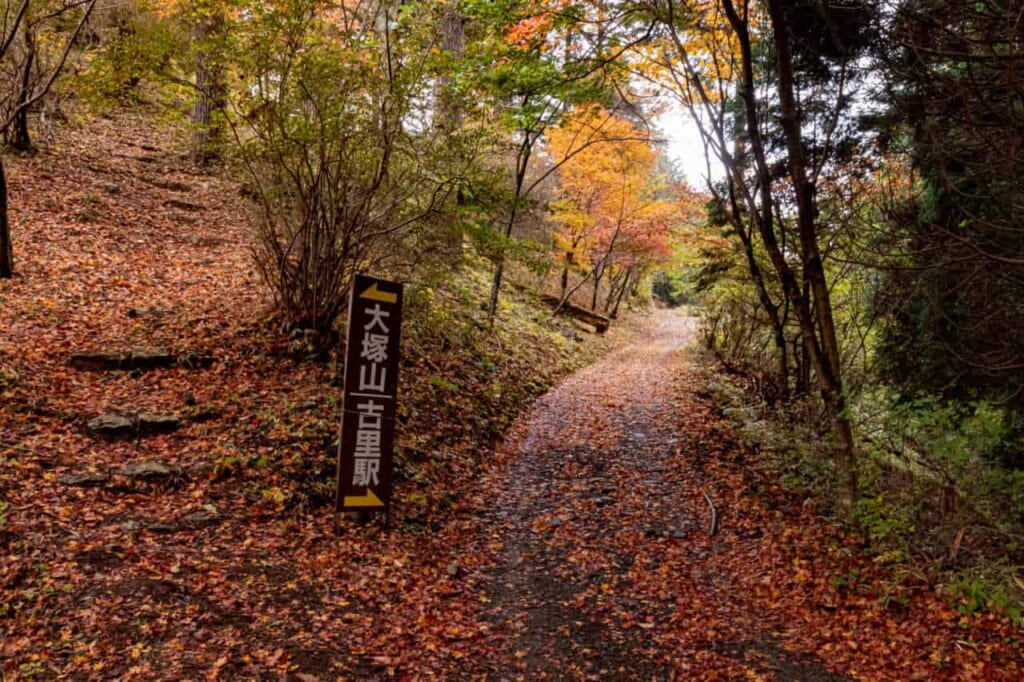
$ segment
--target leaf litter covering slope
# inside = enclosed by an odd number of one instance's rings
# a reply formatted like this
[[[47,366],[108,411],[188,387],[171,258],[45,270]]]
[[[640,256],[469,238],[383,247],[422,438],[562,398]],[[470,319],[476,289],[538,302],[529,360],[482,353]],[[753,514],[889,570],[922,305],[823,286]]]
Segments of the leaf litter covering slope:
[[[558,372],[565,358],[560,349],[520,335],[520,346],[540,350],[533,358],[512,351],[497,359],[509,334],[478,335],[479,347],[452,349],[450,340],[410,316],[400,441],[407,460],[393,530],[350,527],[342,538],[332,535],[328,507],[338,406],[331,367],[293,359],[278,331],[264,324],[263,291],[250,266],[244,206],[234,183],[190,169],[176,143],[186,136],[119,113],[117,120],[97,120],[86,129],[68,131],[58,148],[29,159],[9,159],[19,277],[0,283],[0,666],[4,679],[250,679],[299,673],[321,679],[386,677],[397,669],[443,672],[472,648],[478,624],[449,602],[459,587],[447,572],[463,526],[448,511],[515,407],[540,388],[544,371]],[[144,372],[75,370],[66,361],[78,350],[127,350],[135,345],[167,348],[186,361],[175,367]],[[89,419],[108,412],[134,415],[142,411],[183,417],[178,432],[105,441],[88,432]],[[217,362],[195,367],[188,359],[213,355]],[[461,398],[447,390],[456,380],[468,389]],[[476,560],[467,552],[460,560],[468,572]]]
[[[0,661],[9,679],[516,679],[548,678],[647,679],[828,679],[831,674],[870,679],[1013,679],[1020,676],[1017,640],[992,617],[962,618],[923,589],[911,591],[908,606],[881,607],[887,577],[856,553],[855,543],[778,494],[756,499],[753,488],[769,488],[698,396],[699,376],[676,351],[693,330],[688,322],[670,318],[662,332],[572,378],[518,424],[500,463],[473,480],[480,454],[428,438],[432,466],[399,488],[395,528],[347,526],[342,537],[333,536],[324,506],[302,510],[282,503],[296,486],[291,472],[331,465],[321,439],[332,432],[335,415],[324,366],[290,361],[269,347],[274,335],[257,326],[261,293],[250,267],[237,189],[214,176],[194,174],[176,159],[174,137],[136,122],[99,121],[95,130],[69,135],[59,152],[11,163],[21,277],[0,284],[0,393]],[[125,348],[136,344],[219,358],[210,368],[178,367],[143,373],[74,371],[65,364],[68,353],[84,348]],[[99,413],[145,411],[191,416],[178,433],[111,441],[89,436],[84,423]],[[448,397],[409,419],[405,441],[433,433],[495,429],[494,419],[467,418]],[[125,465],[162,462],[169,474],[147,479],[122,475]],[[721,533],[708,539],[705,490],[722,509]],[[70,474],[96,475],[96,488],[65,484]],[[434,357],[435,370],[469,372]]]

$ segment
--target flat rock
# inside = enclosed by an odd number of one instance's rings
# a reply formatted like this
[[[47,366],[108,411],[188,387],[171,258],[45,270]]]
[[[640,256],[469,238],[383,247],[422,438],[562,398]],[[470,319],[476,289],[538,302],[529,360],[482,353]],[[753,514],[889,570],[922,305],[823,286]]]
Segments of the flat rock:
[[[132,433],[135,429],[135,425],[131,419],[117,414],[105,414],[90,420],[87,425],[90,431],[101,435],[112,436],[120,436]]]
[[[159,348],[137,347],[127,352],[121,351],[85,351],[73,353],[69,358],[69,365],[78,369],[98,371],[115,370],[130,370],[134,369],[143,370],[172,367],[178,359],[166,349]]]
[[[71,355],[68,361],[70,366],[80,369],[95,370],[121,369],[128,358],[130,354],[122,352],[76,352]]]
[[[163,202],[164,207],[187,211],[202,211],[205,207],[199,204],[175,199],[169,199]]]
[[[177,417],[173,415],[166,415],[147,413],[140,413],[138,416],[138,428],[140,433],[145,434],[168,433],[177,430],[181,425],[181,420]]]
[[[156,533],[174,533],[179,531],[180,527],[175,524],[162,521],[155,521],[144,525],[144,529]]]
[[[154,186],[159,188],[177,192],[188,192],[192,190],[192,187],[184,183],[173,180],[159,178],[154,178],[147,181]]]
[[[85,473],[81,474],[66,474],[58,476],[58,481],[63,485],[73,487],[102,487],[110,480],[108,475],[97,473]]]
[[[221,520],[220,514],[215,511],[207,510],[200,510],[182,516],[179,520],[179,526],[184,529],[197,530],[218,524]]]
[[[172,476],[173,472],[168,466],[162,463],[154,461],[146,461],[129,464],[118,471],[119,474],[128,478],[146,481],[157,481],[164,480]]]
[[[133,369],[147,369],[171,367],[175,364],[176,360],[175,356],[165,349],[159,348],[136,347],[131,350],[128,360],[128,368]]]

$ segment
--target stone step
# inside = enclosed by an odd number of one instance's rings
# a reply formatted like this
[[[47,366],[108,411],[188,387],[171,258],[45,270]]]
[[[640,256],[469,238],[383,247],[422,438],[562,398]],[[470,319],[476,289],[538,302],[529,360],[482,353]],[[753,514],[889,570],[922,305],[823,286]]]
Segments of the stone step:
[[[170,478],[174,475],[174,471],[167,465],[157,461],[141,461],[128,464],[116,472],[120,475],[130,479],[148,482],[159,482],[164,481]]]
[[[201,355],[194,353],[185,353],[176,355],[162,348],[135,347],[128,351],[111,351],[107,350],[74,352],[68,359],[68,364],[77,369],[88,371],[133,370],[143,371],[173,367],[202,368],[210,366],[216,359],[211,356]]]
[[[217,471],[217,465],[207,462],[201,462],[183,468],[172,466],[156,460],[140,460],[106,471],[71,472],[59,474],[56,479],[62,486],[74,488],[104,488],[115,491],[130,490],[119,483],[119,479],[145,483],[158,483],[179,482],[200,478],[208,478]],[[197,517],[191,520],[199,524],[202,520]]]
[[[87,423],[87,428],[95,434],[112,438],[151,435],[174,432],[179,429],[182,423],[179,417],[172,415],[155,414],[143,412],[133,416],[127,416],[115,413],[110,413],[98,416]]]

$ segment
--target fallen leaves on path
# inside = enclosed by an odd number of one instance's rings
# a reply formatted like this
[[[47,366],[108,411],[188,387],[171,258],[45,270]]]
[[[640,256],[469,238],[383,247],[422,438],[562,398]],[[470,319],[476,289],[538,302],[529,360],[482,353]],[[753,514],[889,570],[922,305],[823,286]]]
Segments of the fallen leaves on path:
[[[493,624],[500,655],[472,672],[500,679],[764,679],[768,680],[1019,679],[1022,675],[1021,634],[995,615],[965,616],[943,601],[924,583],[898,580],[864,552],[861,540],[782,491],[753,453],[736,442],[702,389],[703,372],[683,348],[692,335],[693,322],[665,315],[661,332],[580,372],[539,401],[531,416],[519,424],[507,467],[484,481],[478,507],[487,519],[480,532],[492,536],[493,564],[483,588],[490,606],[482,616]],[[718,517],[717,532],[712,536],[710,499]]]

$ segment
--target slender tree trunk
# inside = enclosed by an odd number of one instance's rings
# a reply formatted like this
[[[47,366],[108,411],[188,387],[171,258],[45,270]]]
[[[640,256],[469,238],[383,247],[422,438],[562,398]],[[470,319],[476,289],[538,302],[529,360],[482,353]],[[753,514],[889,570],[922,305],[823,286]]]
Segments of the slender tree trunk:
[[[747,268],[755,287],[761,307],[768,316],[772,331],[775,348],[777,381],[784,400],[788,398],[789,377],[787,343],[784,326],[780,313],[780,306],[773,301],[769,292],[761,269],[756,257],[750,232],[744,226],[738,212],[738,206],[734,205],[733,224],[741,240],[747,264]]]
[[[594,277],[594,284],[591,309],[597,313],[597,304],[599,293],[600,284],[606,272],[607,266],[614,252],[616,244],[622,230],[624,198],[620,205],[619,216],[617,221],[615,230],[609,243],[607,249],[600,260],[593,269]]]
[[[614,306],[610,314],[610,318],[617,319],[620,306],[628,291],[632,294],[637,282],[640,278],[637,274],[640,269],[633,267],[628,271],[624,282],[616,298]]]
[[[6,279],[12,277],[14,272],[13,257],[13,247],[10,232],[8,205],[8,191],[5,171],[2,159],[0,156],[0,278]]]
[[[603,260],[598,263],[594,269],[594,278],[591,308],[595,313],[597,310],[597,305],[599,294],[600,285],[604,275],[605,265]]]
[[[813,343],[803,334],[799,334],[793,344],[799,344],[799,352],[801,356],[801,368],[799,380],[802,385],[798,392],[801,395],[806,395],[810,392],[812,385],[812,367],[813,363],[811,356],[814,351]],[[802,285],[804,298],[808,299],[810,296],[809,284],[805,281]]]
[[[784,325],[780,315],[780,306],[773,301],[766,284],[762,270],[755,254],[752,233],[753,227],[748,228],[745,224],[736,198],[734,186],[735,178],[730,172],[729,183],[730,219],[742,243],[748,271],[754,284],[760,304],[770,320],[775,348],[777,381],[782,400],[789,400],[789,382],[788,351]]]
[[[197,99],[193,106],[191,121],[193,128],[193,134],[191,155],[194,162],[202,166],[217,158],[221,132],[221,127],[218,118],[225,105],[226,89],[223,64],[215,52],[207,48],[199,50],[196,56],[196,81]],[[201,43],[223,31],[223,17],[216,13],[199,21],[195,31],[196,42]]]
[[[747,117],[747,127],[756,165],[762,206],[752,208],[761,238],[784,289],[793,306],[819,382],[820,394],[830,417],[836,448],[844,469],[845,479],[841,502],[849,514],[857,494],[857,478],[852,424],[846,410],[834,324],[825,276],[817,241],[814,188],[808,180],[798,109],[795,98],[788,29],[782,11],[781,0],[768,0],[769,14],[772,22],[776,52],[775,70],[782,128],[786,139],[789,173],[797,199],[798,230],[803,278],[810,283],[811,300],[806,296],[778,241],[774,228],[771,174],[759,128],[759,115],[754,79],[754,57],[746,18],[739,15],[732,0],[723,0],[722,6],[739,42],[742,69],[741,92]]]
[[[459,9],[457,0],[448,0],[442,9],[441,24],[441,42],[443,50],[449,53],[452,57],[457,59],[463,57],[465,46],[465,32],[464,21]],[[438,80],[438,111],[439,121],[445,132],[450,134],[460,129],[463,124],[463,110],[461,101],[451,89],[452,78],[445,73]]]
[[[560,299],[564,300],[566,296],[566,292],[568,288],[569,269],[573,259],[573,251],[570,250],[566,252],[565,260],[563,264],[560,283],[561,289]]]
[[[593,272],[593,271],[588,273],[570,289],[564,292],[558,304],[555,308],[551,316],[554,317],[564,308],[567,303],[569,298],[578,290],[584,286],[589,280]]]
[[[33,29],[26,21],[23,34],[26,54],[19,86],[18,107],[13,118],[9,146],[14,150],[22,152],[29,152],[33,149],[28,125],[29,105],[32,98],[32,72],[35,64],[36,50],[36,43]]]
[[[620,287],[624,284],[624,280],[627,273],[625,272],[619,272],[618,274],[613,275],[609,283],[608,292],[605,298],[603,308],[606,314],[609,311]]]
[[[493,325],[496,313],[504,271],[504,257],[501,257],[496,266],[492,282],[492,286],[489,299],[488,308],[488,316],[491,324]]]
[[[447,69],[438,79],[436,89],[437,114],[436,125],[451,140],[463,127],[464,121],[463,102],[449,73],[455,69]],[[442,8],[439,28],[442,48],[454,62],[463,57],[465,48],[465,30],[464,19],[459,9],[458,0],[447,0]],[[463,231],[457,215],[457,209],[466,203],[463,189],[461,185],[455,190],[454,207],[446,206],[442,218],[444,231],[441,236],[448,264],[459,270],[463,263]],[[464,155],[458,143],[448,146],[448,151],[454,164],[460,163]]]
[[[804,281],[809,283],[818,326],[826,376],[820,378],[823,398],[833,424],[833,429],[845,469],[848,499],[842,501],[851,509],[856,499],[858,484],[852,423],[846,409],[846,400],[842,378],[842,364],[827,280],[817,238],[817,206],[814,186],[809,177],[801,130],[800,115],[795,96],[794,75],[789,43],[789,31],[784,14],[781,0],[768,0],[769,13],[775,35],[777,84],[780,107],[780,120],[786,139],[790,177],[797,199],[797,208]]]
[[[537,138],[528,131],[524,131],[523,138],[519,148],[516,161],[515,184],[514,194],[507,221],[503,232],[505,241],[511,239],[526,178],[526,174],[534,145]],[[503,278],[505,262],[504,249],[506,244],[502,243],[494,273],[488,307],[488,318],[492,326],[495,319],[500,291]]]

